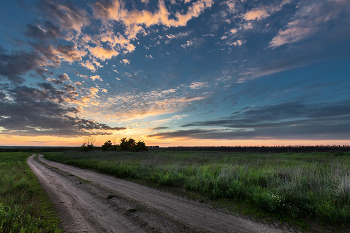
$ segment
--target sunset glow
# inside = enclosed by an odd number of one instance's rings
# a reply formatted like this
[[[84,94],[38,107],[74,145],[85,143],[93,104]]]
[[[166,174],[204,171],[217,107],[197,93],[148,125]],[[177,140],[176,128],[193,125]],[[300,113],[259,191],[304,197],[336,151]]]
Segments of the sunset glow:
[[[309,1],[293,0],[258,1],[242,0],[96,0],[80,1],[36,0],[30,1],[18,0],[14,1],[4,1],[0,7],[0,30],[2,37],[0,44],[0,146],[80,146],[87,135],[94,135],[98,146],[109,140],[117,143],[120,138],[129,137],[144,141],[148,145],[171,146],[258,146],[281,145],[350,145],[350,2],[346,0],[313,0]]]

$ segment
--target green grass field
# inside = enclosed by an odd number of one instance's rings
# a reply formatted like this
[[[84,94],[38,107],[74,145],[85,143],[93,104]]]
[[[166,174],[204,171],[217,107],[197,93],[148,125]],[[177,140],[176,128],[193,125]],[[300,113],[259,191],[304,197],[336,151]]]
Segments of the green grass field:
[[[88,168],[121,178],[132,178],[145,181],[163,186],[182,188],[188,191],[197,192],[213,200],[227,199],[256,208],[260,211],[281,218],[311,221],[347,229],[350,225],[350,153],[344,153],[331,154],[327,153],[307,153],[260,154],[213,152],[171,152],[152,151],[148,153],[108,152],[98,151],[86,153],[79,152],[65,153],[46,153],[45,157],[51,160],[68,164],[83,168]]]
[[[20,152],[0,152],[0,232],[26,232],[30,233],[43,232],[63,232],[63,231],[60,225],[60,220],[53,206],[43,190],[35,176],[30,169],[26,162],[27,157],[31,155],[30,153]]]

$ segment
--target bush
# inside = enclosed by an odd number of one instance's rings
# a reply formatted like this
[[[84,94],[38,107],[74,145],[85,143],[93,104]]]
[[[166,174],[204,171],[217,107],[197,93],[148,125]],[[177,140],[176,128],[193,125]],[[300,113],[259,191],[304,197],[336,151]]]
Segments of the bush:
[[[136,145],[136,141],[135,140],[131,138],[127,139],[128,138],[123,138],[119,141],[121,141],[120,146],[122,150],[132,150],[132,148]]]
[[[139,141],[135,146],[135,151],[148,151],[148,149],[143,141]]]
[[[86,145],[84,142],[83,144],[80,148],[79,150],[87,152],[85,151],[91,151],[95,149],[94,145]]]
[[[118,145],[113,145],[107,150],[112,151],[121,151],[121,147]]]
[[[132,138],[126,139],[128,138],[123,138],[119,140],[121,141],[120,145],[112,145],[112,144],[111,140],[106,141],[102,146],[102,150],[105,151],[132,151],[136,152],[143,151],[148,151],[148,147],[146,146],[145,142],[141,141],[137,142],[133,139]]]
[[[105,142],[103,146],[102,144],[102,150],[104,151],[108,151],[112,146],[112,142],[109,140]]]

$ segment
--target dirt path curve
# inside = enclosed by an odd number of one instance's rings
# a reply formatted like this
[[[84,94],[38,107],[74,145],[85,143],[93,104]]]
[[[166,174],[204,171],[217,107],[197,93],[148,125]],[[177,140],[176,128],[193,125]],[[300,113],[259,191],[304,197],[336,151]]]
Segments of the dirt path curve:
[[[66,214],[61,216],[66,232],[145,232],[136,226],[127,218],[119,214],[110,207],[99,201],[99,200],[83,190],[79,188],[73,183],[37,162],[33,159],[34,155],[28,158],[27,163],[43,185],[46,192],[48,192],[51,199],[56,207],[59,207],[59,212],[63,212]]]
[[[163,192],[120,179],[86,170],[46,160],[41,154],[39,157],[40,161],[81,178],[107,188],[156,210],[161,212],[169,216],[177,221],[185,224],[193,229],[212,232],[235,232],[239,233],[252,232],[260,232],[265,233],[284,232],[265,225],[242,218],[230,215],[211,208],[203,204],[188,200],[184,198],[168,193]],[[71,192],[75,198],[70,197],[72,200],[70,205],[76,204],[76,200],[84,200],[84,204],[80,206],[82,209],[87,208],[94,209],[96,213],[98,208],[103,209],[103,207],[93,205],[92,208],[86,199],[89,199],[70,186],[61,182],[58,178],[46,174],[46,170],[31,157],[27,161],[37,176],[42,178],[51,188],[64,197],[66,192]],[[107,226],[102,225],[107,228],[108,224],[111,224],[108,229],[116,229],[114,224],[121,224],[112,217],[110,213],[102,212],[96,215],[101,218],[97,222],[106,224]],[[142,232],[142,229],[134,229],[130,230],[126,228],[130,226],[125,221],[123,230],[119,232]],[[72,215],[75,216],[76,207],[72,211]],[[112,230],[107,230],[107,232],[115,232]],[[82,226],[87,227],[88,223]],[[57,187],[56,183],[61,186]],[[100,215],[104,213],[104,216]]]

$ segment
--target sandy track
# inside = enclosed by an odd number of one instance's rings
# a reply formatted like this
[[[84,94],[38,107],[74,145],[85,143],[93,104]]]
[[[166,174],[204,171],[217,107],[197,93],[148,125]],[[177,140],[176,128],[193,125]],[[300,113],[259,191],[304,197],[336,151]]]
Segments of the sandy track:
[[[44,184],[44,188],[49,194],[56,207],[58,207],[58,211],[65,213],[61,216],[64,227],[67,232],[145,232],[141,229],[133,224],[134,223],[127,218],[115,211],[111,207],[106,205],[90,194],[79,188],[75,183],[71,182],[63,177],[42,165],[33,159],[34,156],[30,156],[27,161],[28,164],[41,183]]]
[[[102,187],[106,188],[138,202],[150,208],[162,213],[166,216],[186,225],[191,229],[210,232],[238,232],[242,233],[249,232],[284,232],[265,225],[218,211],[207,206],[172,194],[163,192],[120,179],[86,170],[46,160],[40,155],[39,159],[43,162],[51,166],[74,175],[82,179],[90,181]],[[63,205],[70,210],[71,218],[77,216],[78,220],[85,220],[75,227],[81,231],[81,229],[91,229],[90,232],[100,232],[104,231],[111,232],[142,232],[143,229],[132,226],[129,220],[119,216],[101,203],[95,202],[93,197],[83,193],[70,184],[65,184],[65,181],[50,173],[50,170],[33,160],[33,156],[28,159],[28,163],[36,175],[38,176],[42,183],[47,184],[47,188],[58,195],[57,196],[63,200]],[[92,212],[88,217],[83,214]],[[95,221],[92,225],[89,223]]]

